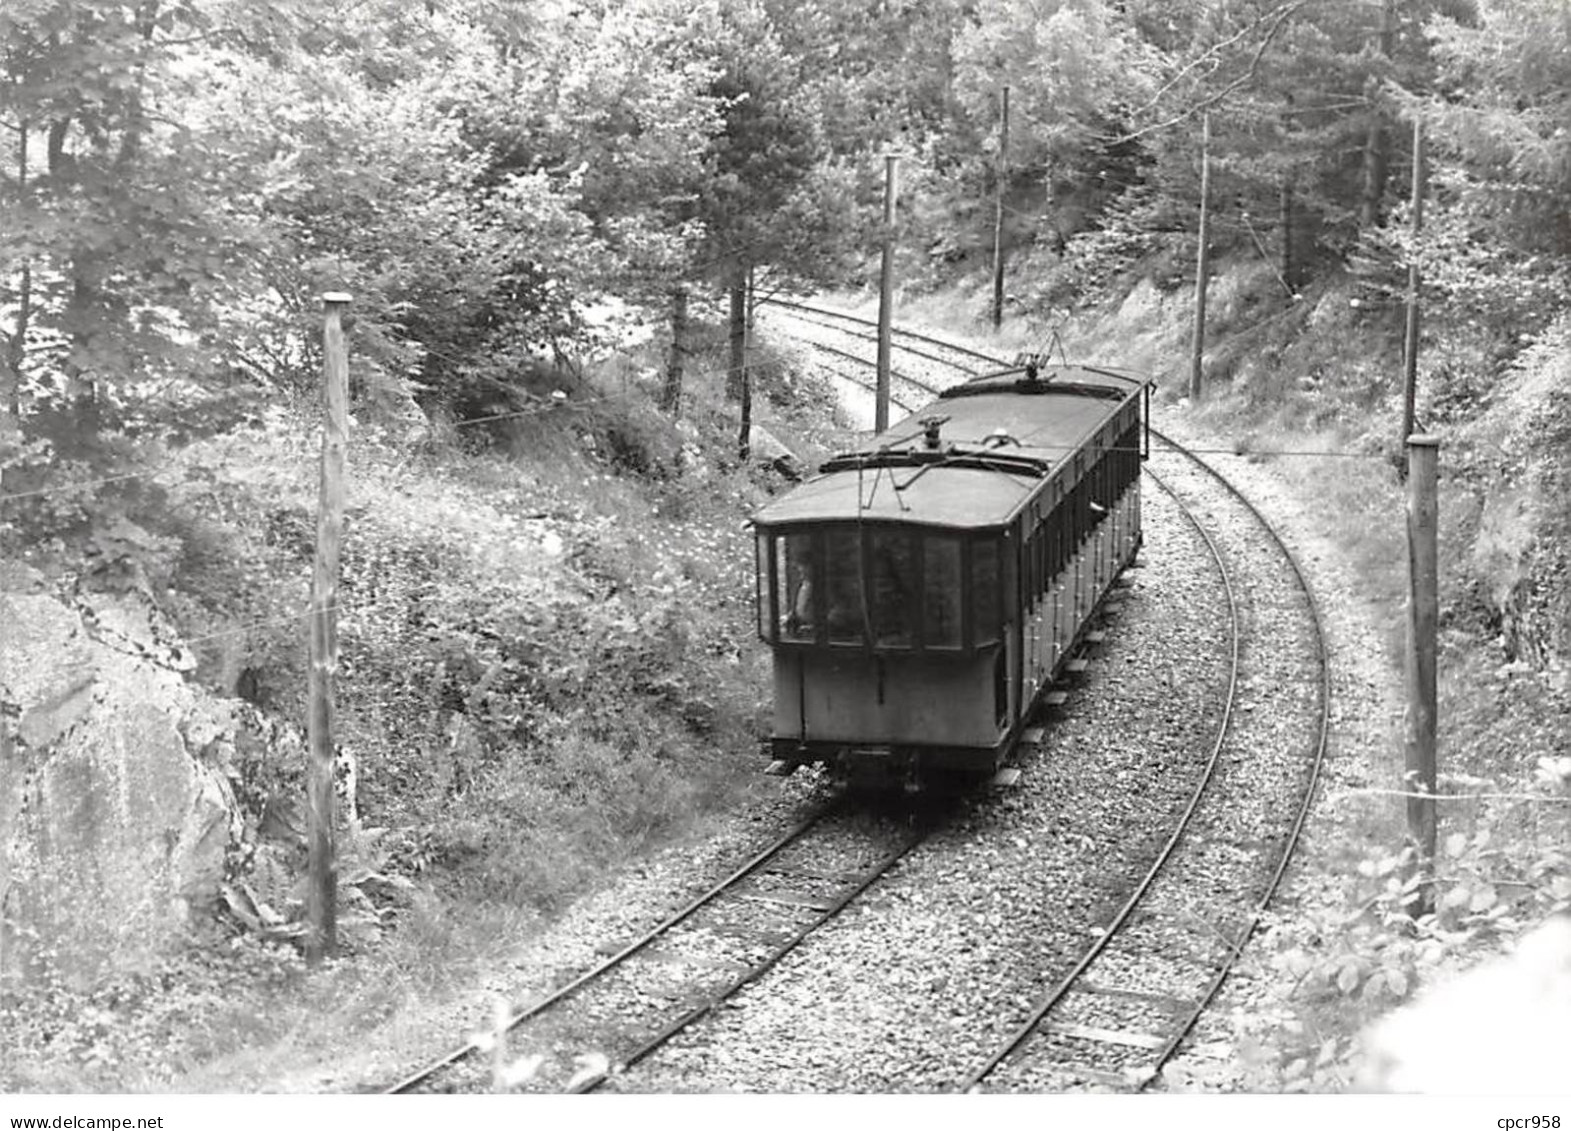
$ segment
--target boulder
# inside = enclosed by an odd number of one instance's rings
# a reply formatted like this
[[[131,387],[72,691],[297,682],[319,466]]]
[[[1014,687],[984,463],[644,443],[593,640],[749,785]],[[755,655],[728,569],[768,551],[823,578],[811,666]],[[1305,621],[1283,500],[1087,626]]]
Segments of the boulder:
[[[225,763],[236,719],[229,703],[206,695],[188,681],[189,661],[151,600],[139,592],[66,601],[46,590],[40,578],[11,566],[0,574],[0,713],[10,724],[0,729],[0,976],[25,975],[46,964],[70,981],[84,984],[107,969],[140,969],[188,932],[194,916],[212,903],[224,878],[227,853],[242,832]]]

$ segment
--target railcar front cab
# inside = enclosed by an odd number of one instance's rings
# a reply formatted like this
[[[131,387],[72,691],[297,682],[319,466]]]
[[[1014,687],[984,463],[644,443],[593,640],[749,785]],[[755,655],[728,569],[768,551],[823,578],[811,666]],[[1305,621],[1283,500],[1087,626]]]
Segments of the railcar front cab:
[[[805,763],[824,762],[832,772],[857,784],[914,786],[921,776],[991,773],[1010,735],[1011,717],[1004,628],[1013,618],[1016,550],[1013,529],[969,530],[872,521],[826,520],[757,528],[757,601],[760,637],[774,648],[775,715],[771,750],[780,773]]]

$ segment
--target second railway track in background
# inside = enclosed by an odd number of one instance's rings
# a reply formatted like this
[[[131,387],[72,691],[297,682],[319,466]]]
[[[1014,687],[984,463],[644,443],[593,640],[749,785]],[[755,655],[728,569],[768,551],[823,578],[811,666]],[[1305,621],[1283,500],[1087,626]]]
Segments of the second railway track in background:
[[[954,1083],[961,1088],[995,1087],[1013,1090],[1055,1090],[1084,1085],[1139,1090],[1156,1080],[1220,989],[1286,873],[1314,795],[1327,745],[1330,714],[1329,663],[1315,599],[1293,554],[1264,516],[1218,471],[1181,446],[1154,432],[1161,442],[1153,458],[1165,471],[1154,479],[1205,540],[1223,579],[1234,624],[1234,672],[1211,759],[1188,807],[1147,872],[1079,959],[981,1062]],[[793,303],[791,316],[867,340],[867,320]],[[967,359],[960,380],[984,367],[1007,364],[966,346],[945,345]],[[931,336],[910,335],[922,344],[922,356],[939,362]],[[933,383],[905,378],[929,395],[951,382]],[[1221,545],[1205,528],[1206,520],[1226,533]]]
[[[933,363],[955,370],[958,375],[968,379],[1002,367],[1004,363],[984,353],[934,337],[902,329],[892,331],[892,346],[906,356]],[[877,344],[876,328],[862,317],[780,298],[767,300],[767,306],[785,311],[792,317],[836,330],[855,340]],[[923,388],[921,381],[897,371],[894,376]],[[852,360],[865,363],[864,358],[849,351],[835,351]]]
[[[833,376],[869,395],[875,390],[873,354],[877,343],[876,326],[866,318],[804,303],[774,297],[759,306],[760,315],[774,317],[796,330],[785,329],[787,336],[811,347],[815,351],[851,365],[830,365]],[[897,328],[892,334],[891,404],[908,409],[934,396],[943,386],[1000,369],[1005,363],[992,356],[959,344]],[[935,371],[943,375],[942,381],[931,379]],[[801,331],[808,326],[814,330],[810,337]]]

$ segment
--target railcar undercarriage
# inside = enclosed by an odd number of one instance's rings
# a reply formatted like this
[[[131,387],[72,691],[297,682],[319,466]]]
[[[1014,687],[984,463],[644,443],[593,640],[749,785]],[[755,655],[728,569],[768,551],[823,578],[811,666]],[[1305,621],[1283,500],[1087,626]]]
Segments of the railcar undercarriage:
[[[805,765],[822,764],[833,780],[853,788],[880,791],[902,790],[910,792],[944,789],[987,781],[996,775],[1010,747],[1009,741],[992,748],[810,741],[803,743],[793,738],[775,738],[768,745],[773,760],[765,772],[784,777]]]

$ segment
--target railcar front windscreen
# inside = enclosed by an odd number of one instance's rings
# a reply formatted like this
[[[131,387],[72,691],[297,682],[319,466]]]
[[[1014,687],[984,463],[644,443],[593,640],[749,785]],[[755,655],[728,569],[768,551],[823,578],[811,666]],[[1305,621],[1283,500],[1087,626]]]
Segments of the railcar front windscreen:
[[[962,644],[961,542],[958,536],[932,532],[923,538],[924,596],[923,618],[924,642],[930,648],[959,650]]]
[[[830,524],[786,531],[761,529],[758,534],[756,599],[759,603],[759,636],[770,644],[873,648],[880,651],[936,650],[954,652],[996,644],[1002,637],[1004,564],[999,535],[967,536],[943,530],[887,524]]]

